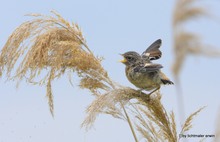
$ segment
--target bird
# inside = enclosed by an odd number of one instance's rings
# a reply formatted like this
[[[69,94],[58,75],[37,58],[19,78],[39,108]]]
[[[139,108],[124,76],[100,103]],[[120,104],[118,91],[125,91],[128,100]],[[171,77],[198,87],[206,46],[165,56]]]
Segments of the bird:
[[[123,53],[125,54],[120,54],[123,56],[123,60],[120,60],[121,63],[125,64],[126,68],[125,69],[125,73],[128,80],[134,85],[142,91],[142,90],[151,91],[148,95],[150,95],[156,91],[160,89],[161,85],[168,85],[175,84],[160,70],[164,67],[160,64],[154,63],[152,63],[152,60],[156,60],[162,57],[162,53],[159,49],[162,43],[162,39],[158,39],[149,46],[141,55],[138,53],[134,51],[130,51]]]

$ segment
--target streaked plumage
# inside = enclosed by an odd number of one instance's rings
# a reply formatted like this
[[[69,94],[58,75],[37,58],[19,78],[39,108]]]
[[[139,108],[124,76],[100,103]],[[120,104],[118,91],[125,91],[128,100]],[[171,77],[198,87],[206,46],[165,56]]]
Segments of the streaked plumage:
[[[148,91],[153,90],[150,94],[154,92],[159,89],[162,84],[164,85],[169,84],[173,84],[173,82],[168,79],[164,73],[162,73],[160,69],[164,67],[163,66],[159,64],[152,63],[151,60],[155,60],[160,58],[162,54],[159,48],[161,45],[161,41],[159,38],[158,40],[151,44],[141,55],[136,52],[132,51],[127,52],[121,55],[125,58],[124,59],[120,61],[126,65],[125,72],[128,79],[134,85],[142,90],[146,90]]]

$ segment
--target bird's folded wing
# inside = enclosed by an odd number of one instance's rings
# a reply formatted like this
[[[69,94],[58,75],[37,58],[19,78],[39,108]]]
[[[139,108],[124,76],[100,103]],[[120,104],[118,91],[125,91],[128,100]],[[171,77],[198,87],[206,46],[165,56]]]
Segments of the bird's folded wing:
[[[143,73],[148,72],[157,71],[162,68],[164,67],[160,64],[146,63],[145,65],[141,66],[135,68],[137,72],[138,71]]]
[[[159,39],[157,40],[150,45],[142,54],[142,56],[141,54],[142,58],[148,58],[150,60],[154,60],[159,59],[162,55],[162,53],[159,49],[162,43],[162,41],[163,40]]]

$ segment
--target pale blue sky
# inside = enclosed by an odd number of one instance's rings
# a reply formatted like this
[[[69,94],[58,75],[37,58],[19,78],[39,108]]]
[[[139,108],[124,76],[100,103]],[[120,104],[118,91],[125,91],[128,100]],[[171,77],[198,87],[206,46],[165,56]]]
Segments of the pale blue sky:
[[[23,16],[28,13],[33,13],[50,14],[49,10],[57,10],[64,18],[78,23],[82,29],[88,44],[95,54],[106,57],[102,64],[109,73],[110,77],[121,84],[133,87],[127,80],[124,73],[124,65],[117,62],[120,58],[119,53],[123,53],[130,50],[134,50],[141,53],[146,47],[160,37],[164,41],[161,49],[163,52],[163,56],[158,62],[164,65],[163,71],[173,80],[173,77],[170,69],[173,59],[172,51],[171,18],[174,4],[174,0],[169,0],[165,2],[157,0],[153,1],[141,0],[136,1],[128,0],[95,0],[91,1],[87,0],[75,1],[68,0],[58,1],[46,0],[30,1],[20,0],[19,2],[14,0],[3,1],[0,7],[0,48],[2,48],[11,32],[23,22],[31,18]],[[77,79],[75,79],[75,87],[71,86],[65,76],[53,82],[53,89],[55,109],[55,118],[53,119],[50,115],[45,94],[45,87],[32,86],[23,82],[17,90],[14,82],[6,82],[5,74],[0,80],[0,142],[83,142],[133,142],[133,138],[129,129],[127,123],[114,119],[109,116],[100,115],[97,120],[93,129],[86,133],[85,130],[80,128],[81,123],[85,117],[85,110],[94,98],[87,91],[81,90],[77,87]],[[189,57],[186,62],[180,77],[182,84],[186,113],[188,115],[204,105],[208,107],[196,117],[191,133],[196,134],[213,134],[215,129],[216,120],[220,99],[219,92],[220,82],[219,78],[220,68],[220,60],[216,58]],[[210,43],[220,49],[220,26],[218,22],[210,22],[210,20],[196,20],[189,25],[188,29],[204,34],[203,38],[205,42]],[[162,101],[168,111],[174,110],[177,116],[178,111],[174,86],[162,87],[161,91],[163,95]],[[220,16],[220,3],[217,1],[201,2],[204,6],[212,10],[215,14]]]

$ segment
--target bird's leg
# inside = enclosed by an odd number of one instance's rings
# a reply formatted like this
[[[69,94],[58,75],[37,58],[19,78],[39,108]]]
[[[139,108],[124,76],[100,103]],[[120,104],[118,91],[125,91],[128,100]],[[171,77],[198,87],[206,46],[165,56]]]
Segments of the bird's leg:
[[[147,95],[150,95],[160,89],[160,87],[157,88]]]

